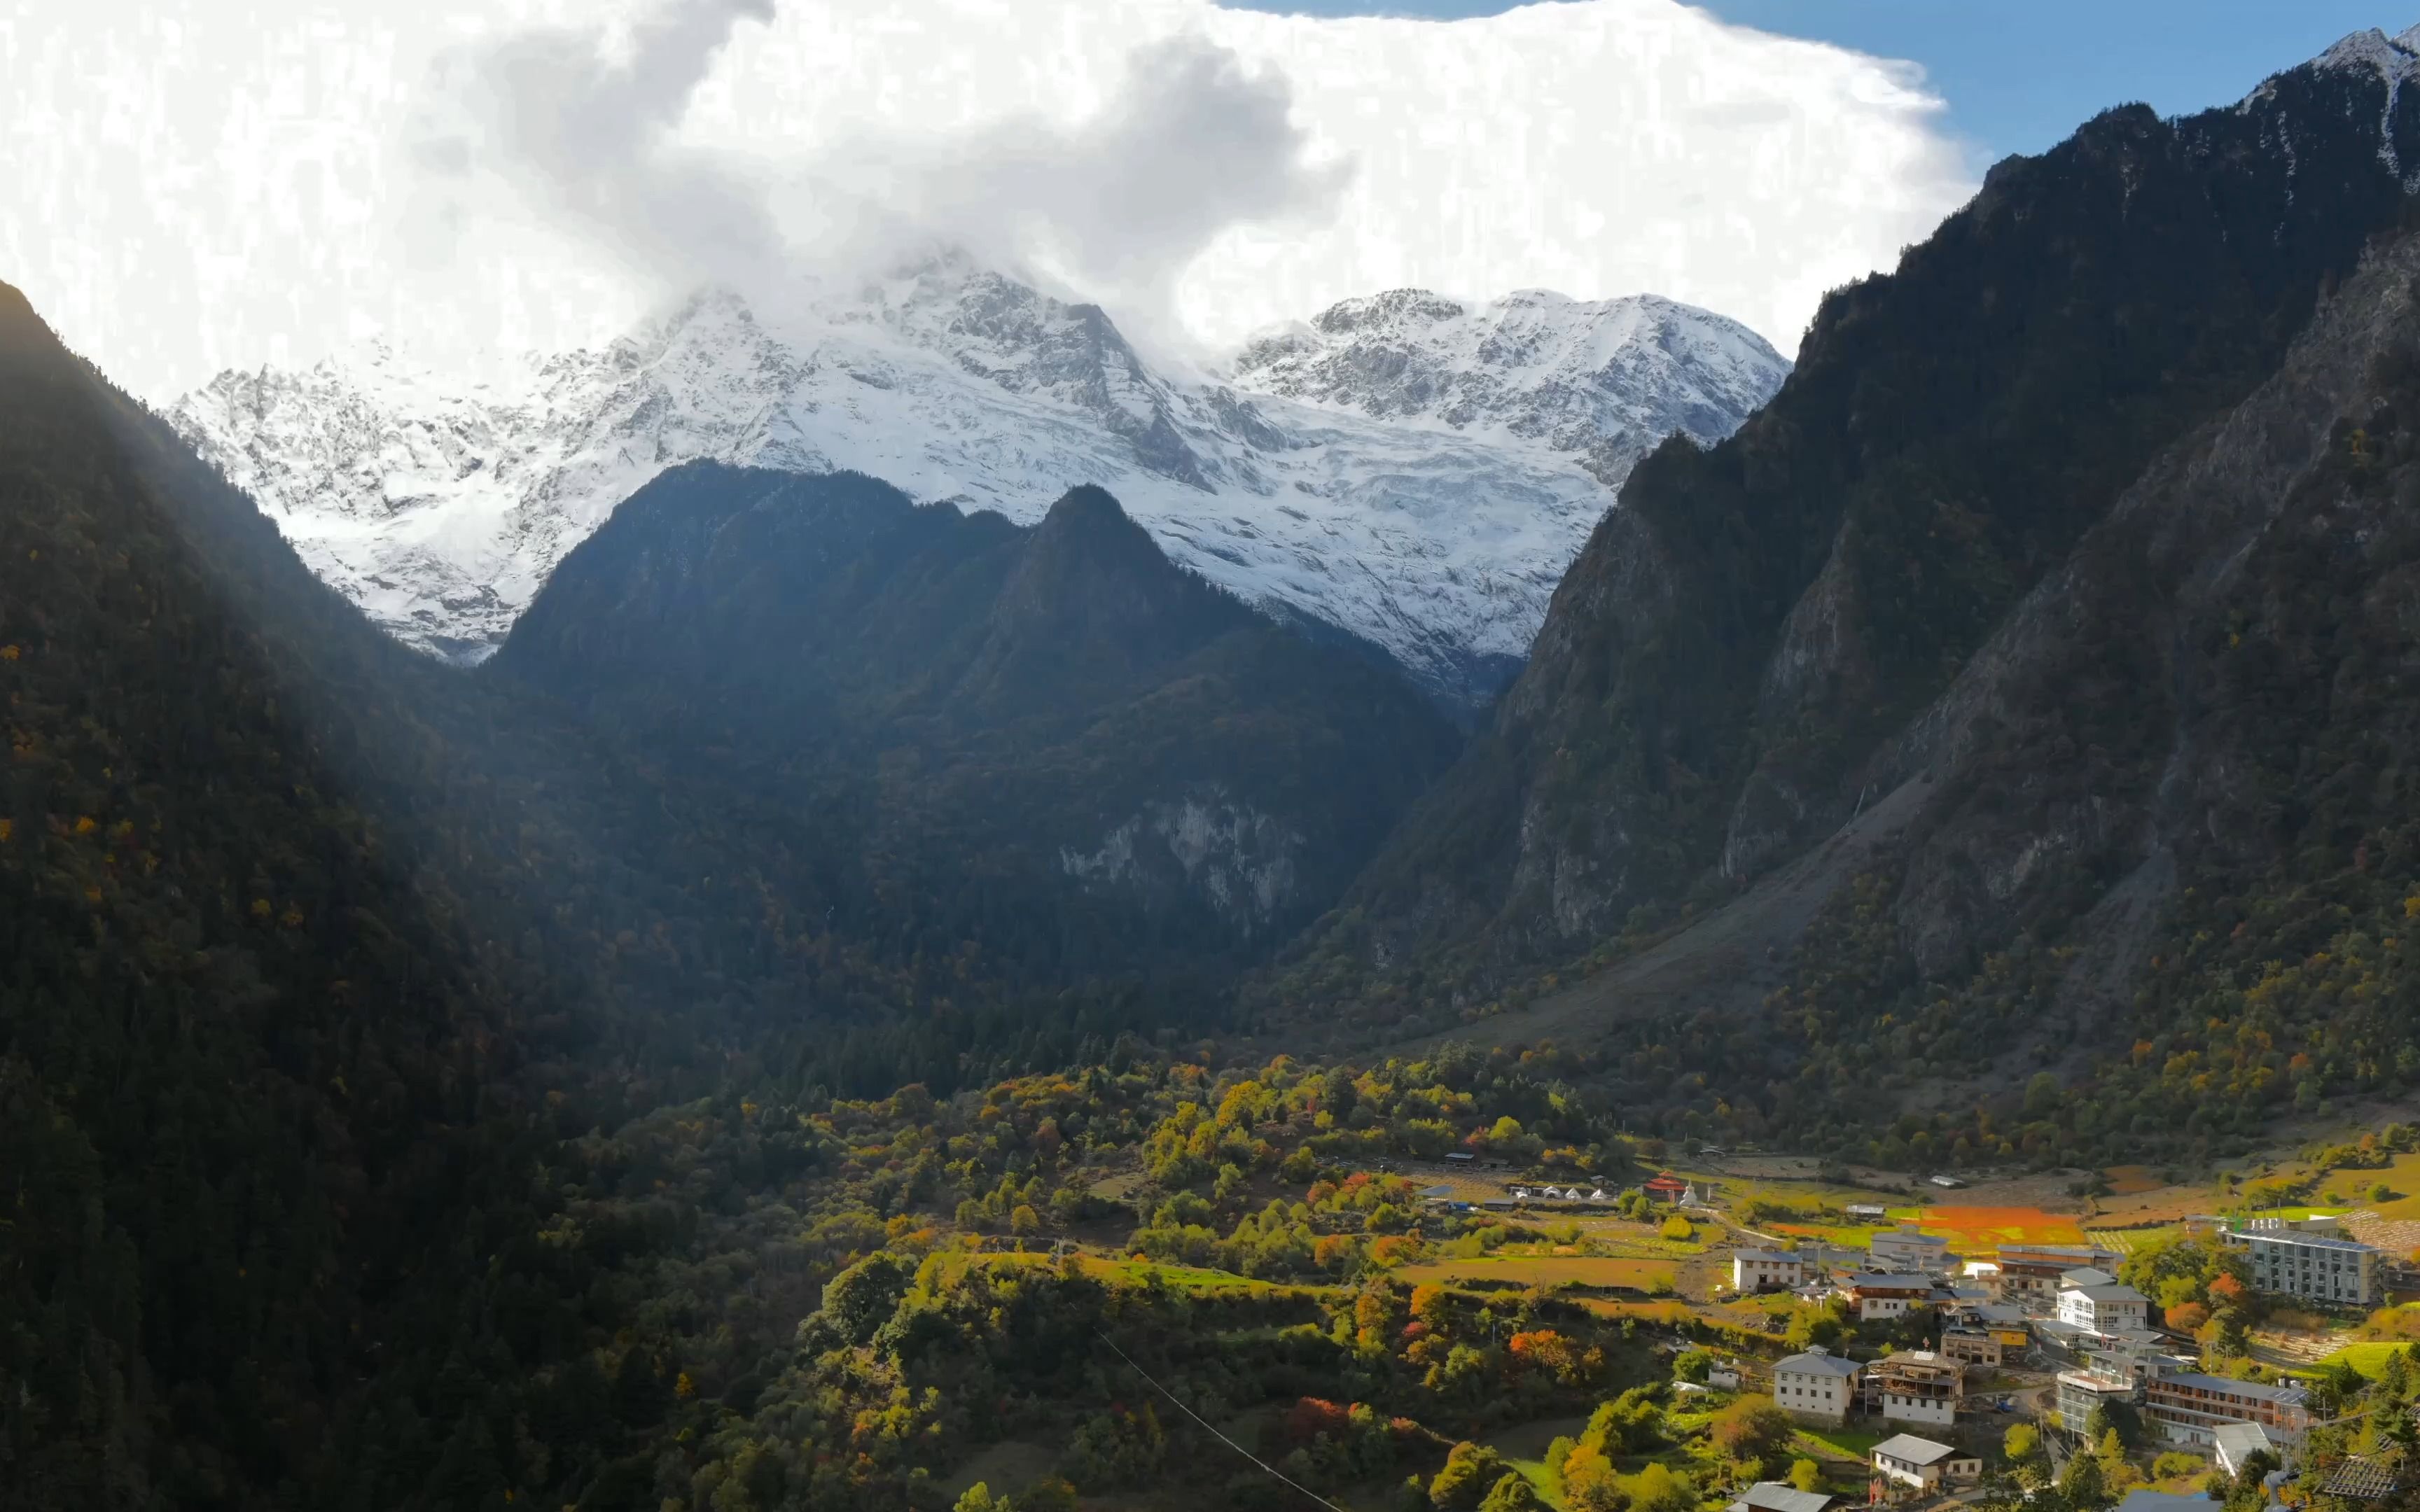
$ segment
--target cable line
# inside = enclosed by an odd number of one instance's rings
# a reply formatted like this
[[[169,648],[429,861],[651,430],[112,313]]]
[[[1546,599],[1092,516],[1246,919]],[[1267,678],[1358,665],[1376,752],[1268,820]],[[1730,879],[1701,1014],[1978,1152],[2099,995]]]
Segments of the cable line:
[[[1175,1407],[1215,1437],[1265,1473],[1332,1512],[1347,1511],[1292,1479],[1243,1447],[1209,1423],[1136,1363],[1105,1334],[1095,1330],[1096,1336]]]

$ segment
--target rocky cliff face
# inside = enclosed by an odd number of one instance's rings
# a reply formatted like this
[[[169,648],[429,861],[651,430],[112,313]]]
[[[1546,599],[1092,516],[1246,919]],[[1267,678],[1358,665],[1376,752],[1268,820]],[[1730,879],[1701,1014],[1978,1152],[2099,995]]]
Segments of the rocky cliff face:
[[[1978,196],[1897,269],[1828,300],[1782,393],[1736,435],[1710,448],[1672,440],[1641,463],[1558,590],[1528,664],[1496,720],[1363,877],[1319,949],[1380,963],[1426,962],[1419,994],[1436,1013],[1485,999],[1500,984],[1604,945],[1630,920],[1714,905],[1818,841],[1915,769],[1934,702],[1991,662],[1985,649],[2106,520],[2164,450],[2236,408],[2279,367],[2316,304],[2404,214],[2420,152],[2413,39],[2366,37],[2270,81],[2238,106],[2170,123],[2136,107],[2105,114],[2047,155],[2000,163]],[[2040,816],[2040,835],[1909,884],[1938,903],[1914,930],[1929,969],[1962,959],[2048,904],[2026,904],[2073,853],[2102,854],[2130,825],[2089,782],[2090,801]],[[1985,752],[2014,749],[2008,733],[2051,716],[2030,704],[1958,725]],[[2158,676],[2155,658],[2103,669],[2109,687],[2133,689]],[[2050,678],[2021,695],[2046,702],[2073,693]],[[1397,990],[1380,991],[1381,1013],[1404,1011]],[[2086,614],[2067,643],[2098,633]]]
[[[949,501],[1032,524],[1071,486],[1107,486],[1175,561],[1266,611],[1374,643],[1440,698],[1469,707],[1491,699],[1528,647],[1555,582],[1637,455],[1673,428],[1708,440],[1726,434],[1771,393],[1787,364],[1734,322],[1662,300],[1592,305],[1527,294],[1473,316],[1341,330],[1333,310],[1302,344],[1258,347],[1227,381],[1156,372],[1096,307],[1066,304],[954,255],[858,289],[809,291],[777,311],[710,294],[599,350],[517,357],[479,384],[377,347],[304,371],[228,372],[172,408],[178,430],[261,502],[314,569],[408,643],[467,663],[491,654],[560,560],[662,469],[697,458],[805,472],[848,470],[886,479],[922,501]],[[1422,400],[1349,381],[1398,347],[1412,353]]]

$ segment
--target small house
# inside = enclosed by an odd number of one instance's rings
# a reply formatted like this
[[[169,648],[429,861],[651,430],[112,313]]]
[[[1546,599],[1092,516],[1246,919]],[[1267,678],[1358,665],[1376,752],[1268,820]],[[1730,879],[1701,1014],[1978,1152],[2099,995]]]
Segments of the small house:
[[[1725,1508],[1725,1512],[1826,1512],[1837,1500],[1826,1493],[1798,1490],[1785,1483],[1765,1481],[1751,1486]]]
[[[1732,1252],[1732,1285],[1734,1289],[1743,1294],[1790,1288],[1799,1285],[1806,1275],[1803,1258],[1794,1253],[1759,1249],[1742,1249]]]
[[[1931,1304],[1936,1289],[1929,1277],[1896,1273],[1860,1273],[1844,1277],[1836,1285],[1835,1293],[1850,1303],[1858,1320],[1865,1321],[1900,1317],[1914,1308]]]
[[[1949,1445],[1902,1433],[1876,1444],[1869,1458],[1873,1469],[1885,1480],[1926,1493],[1936,1492],[1946,1485],[1972,1482],[1981,1475],[1981,1458],[1963,1455]]]
[[[1943,1236],[1924,1234],[1913,1226],[1902,1226],[1891,1231],[1875,1233],[1869,1242],[1869,1255],[1878,1270],[1915,1273],[1929,1273],[1946,1271],[1948,1259],[1947,1240]]]

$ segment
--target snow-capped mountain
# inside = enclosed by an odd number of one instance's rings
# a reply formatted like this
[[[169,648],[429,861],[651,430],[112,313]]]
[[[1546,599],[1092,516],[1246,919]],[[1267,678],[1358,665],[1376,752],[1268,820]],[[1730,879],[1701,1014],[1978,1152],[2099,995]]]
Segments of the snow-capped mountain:
[[[259,501],[312,567],[407,642],[467,662],[489,654],[559,560],[636,489],[665,468],[694,457],[805,471],[854,469],[915,495],[1032,522],[1072,484],[1102,485],[1185,565],[1274,613],[1324,623],[1373,641],[1446,695],[1482,700],[1528,645],[1555,586],[1638,453],[1675,427],[1710,440],[1727,433],[1776,388],[1788,364],[1730,320],[1662,301],[1592,305],[1526,294],[1469,316],[1350,324],[1338,307],[1311,328],[1256,343],[1227,380],[1155,373],[1096,307],[1063,303],[960,258],[943,258],[843,298],[811,297],[770,316],[726,293],[708,294],[603,347],[512,361],[502,378],[465,383],[380,345],[300,371],[225,372],[169,410],[179,431]],[[1422,388],[1348,379],[1384,368],[1393,343]],[[1450,310],[1429,295],[1388,295],[1355,306]]]
[[[1653,445],[1676,430],[1710,442],[1726,436],[1776,392],[1790,364],[1746,326],[1654,295],[1586,302],[1545,290],[1523,290],[1476,309],[1419,289],[1403,289],[1341,302],[1311,320],[1249,342],[1233,365],[1233,381],[1249,391],[1347,409],[1385,421],[1430,421],[1453,430],[1541,444],[1554,451],[1589,454],[1611,486]]]

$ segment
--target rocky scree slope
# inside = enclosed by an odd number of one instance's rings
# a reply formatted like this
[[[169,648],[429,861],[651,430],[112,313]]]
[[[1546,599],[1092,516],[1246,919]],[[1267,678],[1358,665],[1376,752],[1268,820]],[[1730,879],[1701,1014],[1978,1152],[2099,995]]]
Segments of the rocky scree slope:
[[[2239,402],[2278,364],[2321,293],[2353,271],[2366,244],[2407,216],[2420,146],[2412,40],[2368,37],[2274,78],[2237,106],[2168,122],[2137,106],[2105,113],[2050,153],[1999,163],[1979,193],[1897,269],[1829,298],[1783,391],[1733,438],[1709,448],[1673,440],[1640,464],[1559,590],[1530,662],[1465,760],[1419,806],[1276,991],[1299,1004],[1342,993],[1377,1020],[1449,1023],[1544,966],[1604,959],[1689,910],[1707,908],[1830,833],[1903,772],[1883,759],[2035,584],[2059,566],[2163,449]],[[2009,924],[2000,915],[1940,935],[1927,962],[1962,960]]]
[[[819,813],[853,812],[868,850],[902,857],[917,887],[962,888],[984,877],[1027,901],[1063,900],[1046,935],[1126,937],[1121,959],[1151,941],[1169,959],[1280,937],[1329,904],[1411,800],[1453,757],[1459,739],[1442,715],[1388,670],[1278,625],[1181,568],[1101,489],[1072,489],[1032,528],[946,505],[920,505],[886,484],[855,475],[811,476],[690,462],[660,474],[566,558],[481,677],[547,695],[634,751]]]
[[[1592,305],[1527,294],[1461,322],[1348,321],[1342,305],[1313,325],[1314,346],[1264,343],[1227,381],[1155,371],[1095,306],[1066,304],[953,255],[860,289],[805,291],[778,310],[710,293],[599,349],[515,358],[474,383],[377,346],[302,371],[225,372],[169,410],[181,434],[258,501],[316,570],[408,643],[465,662],[490,655],[560,559],[657,471],[692,458],[809,472],[847,470],[883,478],[920,501],[996,510],[1024,524],[1078,483],[1110,488],[1176,562],[1267,612],[1326,626],[1380,648],[1440,698],[1467,708],[1491,699],[1525,656],[1554,587],[1636,454],[1676,426],[1706,441],[1727,434],[1776,386],[1788,364],[1749,332],[1717,316],[1660,301]],[[1338,377],[1385,365],[1407,341],[1418,347],[1416,389],[1455,396],[1446,405]],[[1386,296],[1388,307],[1445,308],[1426,296]]]

